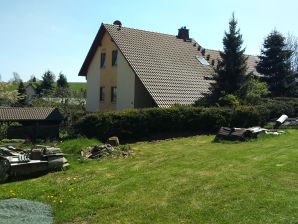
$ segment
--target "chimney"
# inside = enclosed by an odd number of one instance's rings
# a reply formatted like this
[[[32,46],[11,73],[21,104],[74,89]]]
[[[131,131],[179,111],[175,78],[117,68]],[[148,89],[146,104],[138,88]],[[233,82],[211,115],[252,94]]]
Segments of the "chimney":
[[[203,47],[201,53],[204,57],[205,55],[205,49]]]
[[[186,29],[185,25],[184,27],[181,27],[178,31],[178,33],[177,38],[179,39],[183,39],[184,41],[188,41],[190,40],[189,35],[189,29]]]
[[[117,20],[113,22],[113,25],[117,26],[117,30],[121,30],[122,25],[121,21]]]

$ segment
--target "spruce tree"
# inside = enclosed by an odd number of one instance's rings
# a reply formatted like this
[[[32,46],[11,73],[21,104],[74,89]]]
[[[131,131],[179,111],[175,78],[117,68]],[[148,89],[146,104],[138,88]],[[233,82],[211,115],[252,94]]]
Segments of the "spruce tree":
[[[19,83],[17,91],[18,92],[17,95],[17,102],[19,106],[23,106],[26,105],[26,92],[24,84],[22,80],[20,80]]]
[[[68,88],[68,83],[65,75],[61,73],[60,73],[58,78],[57,81],[57,87],[60,88]]]
[[[229,23],[229,32],[225,32],[225,35],[223,39],[224,50],[220,53],[221,59],[220,59],[214,76],[215,82],[212,89],[213,95],[216,99],[226,94],[231,94],[236,96],[241,97],[241,89],[245,84],[247,79],[246,75],[247,69],[247,63],[246,65],[247,57],[244,55],[245,49],[242,49],[243,39],[242,41],[242,36],[240,33],[240,29],[237,28],[237,22],[233,14],[231,19]]]
[[[286,44],[285,39],[278,31],[274,30],[266,38],[263,45],[263,49],[261,51],[261,56],[259,56],[260,60],[257,66],[257,71],[265,76],[264,79],[267,83],[272,96],[294,96],[296,89],[295,75],[291,68],[291,64],[290,59],[293,52],[286,48]]]
[[[57,78],[57,83],[56,96],[65,97],[69,96],[70,94],[69,87],[66,76],[64,74],[60,73],[59,76],[58,80]]]
[[[54,88],[54,84],[55,76],[51,71],[48,71],[44,73],[42,77],[42,80],[39,87],[39,91],[37,92],[41,93],[46,94],[46,95],[50,93]]]

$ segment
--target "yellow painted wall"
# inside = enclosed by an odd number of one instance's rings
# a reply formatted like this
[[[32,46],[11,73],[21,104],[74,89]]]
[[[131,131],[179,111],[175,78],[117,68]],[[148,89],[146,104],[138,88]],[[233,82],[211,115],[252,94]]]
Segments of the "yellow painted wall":
[[[115,44],[111,39],[110,35],[106,32],[104,35],[102,40],[101,53],[106,53],[106,58],[105,67],[101,68],[100,71],[100,86],[105,88],[104,89],[104,93],[105,97],[104,101],[100,101],[100,105],[99,106],[100,110],[106,111],[109,110],[116,110],[116,103],[118,102],[111,102],[111,87],[117,87],[117,64],[116,66],[112,66],[112,52],[113,50],[117,50],[117,48]],[[120,52],[118,50],[118,57]],[[97,62],[100,64],[100,61]]]
[[[99,110],[99,96],[100,76],[100,48],[98,48],[88,68],[87,79],[87,93],[86,110],[90,112],[95,112]]]
[[[156,106],[151,96],[137,77],[120,51],[112,40],[110,35],[106,32],[103,37],[101,45],[97,50],[88,69],[87,80],[87,97],[86,110],[89,111],[94,112],[99,110],[102,111],[121,110],[131,108],[135,108],[152,107]],[[117,98],[116,102],[111,102],[111,87],[117,87]],[[112,54],[113,50],[118,50],[117,66],[112,66]],[[101,53],[106,53],[105,67],[100,68],[101,58]],[[100,87],[104,87],[104,101],[100,101]]]

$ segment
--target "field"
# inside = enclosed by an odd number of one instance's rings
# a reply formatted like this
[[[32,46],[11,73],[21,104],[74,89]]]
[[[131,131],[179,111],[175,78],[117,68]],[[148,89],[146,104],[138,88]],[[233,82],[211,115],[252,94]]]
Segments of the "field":
[[[54,218],[56,223],[297,223],[298,217],[298,130],[287,130],[287,134],[280,136],[265,136],[257,140],[243,143],[212,143],[214,136],[199,136],[160,141],[135,143],[130,145],[134,152],[130,158],[115,158],[96,161],[86,161],[78,160],[78,153],[83,146],[98,143],[98,140],[81,138],[63,142],[59,145],[67,154],[72,166],[67,171],[51,173],[41,177],[3,184],[0,193],[0,199],[9,198],[21,198],[39,201],[51,204],[54,211]]]
[[[84,91],[86,88],[86,83],[78,82],[69,82],[69,86],[71,91],[73,91],[80,92],[82,88]]]
[[[80,92],[82,88],[84,91],[86,88],[86,83],[82,82],[69,82],[69,87],[71,91],[73,91]],[[4,90],[7,91],[13,91],[18,89],[18,84],[16,83],[6,83],[5,88]]]

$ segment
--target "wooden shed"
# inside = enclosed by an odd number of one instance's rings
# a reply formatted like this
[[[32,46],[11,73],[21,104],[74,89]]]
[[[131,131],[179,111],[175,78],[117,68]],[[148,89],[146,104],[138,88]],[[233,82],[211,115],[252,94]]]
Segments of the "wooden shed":
[[[38,139],[54,139],[59,137],[59,128],[60,124],[63,119],[62,115],[57,108],[35,107],[2,107],[0,110],[0,122],[5,123],[9,125],[7,132],[7,137],[11,139],[13,138],[24,139],[29,139],[33,140]]]

